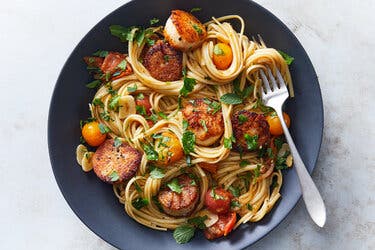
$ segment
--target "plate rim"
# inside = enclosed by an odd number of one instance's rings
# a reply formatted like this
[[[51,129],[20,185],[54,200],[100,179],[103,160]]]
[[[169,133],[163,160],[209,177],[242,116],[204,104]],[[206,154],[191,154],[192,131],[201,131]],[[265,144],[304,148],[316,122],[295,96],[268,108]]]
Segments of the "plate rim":
[[[67,197],[67,194],[61,190],[63,190],[63,185],[56,175],[54,164],[52,144],[52,126],[51,122],[52,110],[52,104],[57,94],[57,85],[61,80],[63,71],[66,67],[70,59],[77,50],[83,40],[105,19],[121,9],[128,7],[138,2],[143,2],[148,0],[132,0],[116,8],[95,23],[91,28],[76,44],[64,63],[59,72],[60,72],[54,85],[49,105],[47,124],[47,139],[49,158],[53,174],[59,190],[69,207],[79,219],[90,231],[110,245],[121,250],[122,246],[117,245],[104,237],[85,222],[78,213],[76,208]],[[311,171],[307,169],[310,175],[312,174],[315,169],[320,153],[322,144],[324,129],[324,106],[321,89],[318,77],[316,73],[315,68],[307,52],[293,32],[288,27],[288,26],[269,10],[253,0],[247,0],[247,1],[263,11],[273,19],[274,19],[277,24],[282,26],[297,43],[302,49],[303,54],[307,61],[307,64],[311,65],[312,73],[314,80],[317,84],[318,93],[317,98],[320,104],[320,112],[322,119],[319,133],[320,133],[319,143],[316,156],[312,161],[312,166]],[[251,246],[255,244],[275,230],[295,209],[302,196],[300,188],[298,191],[298,197],[292,205],[290,210],[266,233],[259,237],[254,241],[250,243],[246,243],[242,249]]]

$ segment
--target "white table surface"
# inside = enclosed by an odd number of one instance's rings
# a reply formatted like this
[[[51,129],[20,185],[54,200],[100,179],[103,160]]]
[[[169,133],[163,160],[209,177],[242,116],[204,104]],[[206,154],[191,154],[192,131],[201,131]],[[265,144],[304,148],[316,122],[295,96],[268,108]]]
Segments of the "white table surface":
[[[55,0],[14,0],[2,2],[0,6],[0,73],[0,83],[2,94],[0,101],[2,111],[0,117],[0,195],[0,249],[111,249],[112,247],[96,236],[76,217],[63,198],[53,177],[47,150],[47,115],[52,91],[59,72],[71,51],[89,29],[103,17],[127,1],[109,0],[102,1],[74,0],[59,1]],[[375,93],[374,88],[375,24],[374,20],[375,0],[354,1],[348,0],[317,0],[313,1],[303,0],[258,1],[286,23],[299,39],[308,53],[318,74],[323,95],[325,114],[325,126],[323,143],[318,163],[313,176],[327,205],[327,223],[324,229],[317,228],[308,217],[301,201],[281,225],[250,249],[375,249],[375,181],[374,106]]]

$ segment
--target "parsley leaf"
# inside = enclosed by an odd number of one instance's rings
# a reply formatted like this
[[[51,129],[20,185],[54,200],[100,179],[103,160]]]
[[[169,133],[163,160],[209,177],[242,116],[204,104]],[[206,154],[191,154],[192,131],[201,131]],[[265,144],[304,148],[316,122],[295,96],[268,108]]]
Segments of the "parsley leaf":
[[[234,93],[229,93],[225,94],[220,97],[220,101],[226,104],[241,104],[242,102],[242,98],[236,94]]]
[[[110,100],[109,104],[109,108],[115,111],[117,111],[119,107],[119,101],[121,96],[119,95],[117,95],[113,97]]]
[[[232,200],[230,204],[231,206],[231,208],[240,207],[241,207],[241,204],[236,200]]]
[[[282,145],[284,142],[282,138],[283,137],[276,137],[274,140],[274,144],[278,151],[279,150],[280,150],[282,146]]]
[[[246,122],[247,120],[248,122],[248,117],[242,114],[241,114],[238,116],[239,124],[242,124]]]
[[[129,86],[127,87],[127,91],[130,93],[135,92],[137,90],[137,86],[135,83],[134,86]]]
[[[202,8],[198,7],[195,7],[190,10],[191,13],[199,11],[201,11]]]
[[[119,180],[119,176],[117,172],[115,171],[114,171],[108,176],[110,177],[110,181],[115,182],[115,181]]]
[[[257,149],[258,145],[258,135],[250,136],[249,134],[245,134],[244,137],[247,144],[248,151],[249,150],[253,150]]]
[[[95,80],[91,82],[87,84],[86,83],[86,87],[92,89],[98,87],[101,83],[101,81],[99,80]]]
[[[203,33],[202,29],[196,24],[192,24],[193,29],[200,35]]]
[[[213,52],[215,55],[224,55],[224,51],[220,48],[218,44],[217,43],[214,47]]]
[[[185,154],[191,154],[189,153],[194,152],[195,142],[195,134],[193,132],[189,131],[184,131],[182,139],[183,147]]]
[[[184,119],[182,122],[183,128],[183,130],[186,130],[187,129],[189,124],[188,125],[188,121]]]
[[[185,97],[193,90],[196,83],[196,80],[193,78],[189,78],[184,76],[183,82],[183,86],[180,91],[180,94]]]
[[[253,208],[251,204],[248,203],[247,205],[247,209],[250,211],[252,211]]]
[[[110,132],[110,129],[105,125],[101,123],[99,125],[99,129],[101,134],[105,134]]]
[[[100,50],[96,51],[94,54],[93,52],[93,56],[104,57],[105,57],[110,53],[107,51]]]
[[[169,62],[169,55],[164,55],[163,58],[165,62]]]
[[[196,227],[197,228],[202,229],[202,230],[206,228],[206,224],[205,226],[204,221],[208,219],[208,216],[206,215],[202,216],[198,216],[193,218],[188,219],[187,222],[191,225]]]
[[[204,120],[200,120],[200,124],[201,124],[205,132],[208,132],[208,127],[207,129],[206,121]]]
[[[164,119],[168,120],[168,116],[163,112],[162,111],[158,112],[158,115],[163,119]]]
[[[283,156],[279,157],[277,157],[275,164],[276,169],[279,170],[283,170],[288,168],[288,166],[286,164],[286,160],[289,153],[290,152],[285,152],[285,154]]]
[[[174,178],[172,181],[167,184],[167,185],[172,191],[178,193],[179,195],[182,191],[180,184],[178,182],[177,178]]]
[[[229,186],[228,190],[232,193],[234,197],[239,197],[240,195],[240,191],[238,187]]]
[[[127,66],[127,62],[125,59],[121,61],[117,66],[117,68],[122,69],[120,70],[125,70]]]
[[[280,54],[284,59],[287,65],[289,65],[294,61],[294,57],[291,56],[280,50],[277,51],[280,53]]]
[[[158,154],[153,147],[153,146],[146,144],[144,146],[143,144],[143,149],[146,155],[148,160],[154,161],[158,160]]]
[[[135,27],[128,27],[126,28],[120,25],[111,25],[109,28],[112,35],[117,37],[120,38],[121,42],[132,41],[133,41],[133,35],[131,34],[131,30]]]
[[[98,106],[102,108],[104,108],[104,103],[100,100],[102,99],[96,98],[95,98],[92,103],[94,106]]]
[[[209,108],[213,109],[212,110],[212,114],[214,114],[221,110],[221,104],[218,102],[214,101],[209,104]]]
[[[240,163],[240,167],[242,167],[246,166],[250,164],[250,162],[246,160],[242,160]]]
[[[225,200],[225,199],[224,197],[220,195],[215,192],[215,188],[212,188],[210,194],[211,197],[215,200]]]
[[[194,237],[195,229],[193,226],[189,225],[181,225],[174,230],[173,235],[174,238],[178,244],[184,244],[188,242]]]
[[[148,205],[149,203],[148,199],[139,197],[139,198],[136,199],[132,201],[132,203],[133,207],[137,209],[138,210],[139,210],[144,207]]]
[[[152,18],[150,21],[150,25],[153,25],[159,22],[160,20],[156,18]]]
[[[114,140],[114,146],[117,148],[122,145],[122,141],[119,137],[115,137]]]
[[[148,115],[147,114],[145,107],[146,106],[140,105],[136,105],[136,112],[141,115],[144,116]]]
[[[236,142],[236,140],[234,136],[232,134],[232,136],[228,138],[224,138],[224,147],[230,149],[232,149],[232,142]]]
[[[156,179],[160,179],[164,177],[165,175],[162,169],[155,167],[154,167],[150,173],[151,178]]]

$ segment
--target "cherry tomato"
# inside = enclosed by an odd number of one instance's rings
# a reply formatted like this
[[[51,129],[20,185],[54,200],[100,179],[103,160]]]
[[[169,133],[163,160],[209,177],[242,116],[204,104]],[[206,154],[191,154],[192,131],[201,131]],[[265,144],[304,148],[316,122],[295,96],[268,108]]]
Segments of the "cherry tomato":
[[[230,208],[230,203],[232,198],[232,194],[228,191],[222,188],[212,188],[207,191],[207,192],[205,196],[205,205],[207,209],[214,213],[220,214],[224,214],[228,212]]]
[[[155,148],[158,153],[159,158],[157,162],[158,165],[162,165],[164,166],[175,162],[181,159],[182,159],[183,155],[184,155],[182,146],[177,136],[174,134],[170,132],[162,132],[161,137],[155,140]]]
[[[110,52],[105,58],[101,66],[101,69],[103,73],[107,73],[111,74],[115,73],[118,69],[118,65],[124,60],[125,60],[126,55],[116,52]]]
[[[85,141],[91,146],[95,147],[100,145],[104,142],[106,138],[106,134],[102,134],[100,131],[99,127],[99,123],[95,121],[93,121],[85,124],[82,129],[82,135]]]
[[[233,55],[232,50],[230,46],[224,43],[218,43],[214,46],[213,61],[214,65],[215,63],[216,68],[220,70],[224,70],[228,68],[231,64],[233,59]]]
[[[213,164],[204,162],[200,162],[202,163],[199,163],[199,166],[203,169],[209,172],[214,174],[215,172],[216,174],[218,166],[217,164]]]
[[[151,104],[149,100],[149,96],[147,95],[139,94],[136,98],[137,113],[144,116],[149,116],[153,113],[151,111],[152,107]]]
[[[273,136],[274,135],[278,136],[283,134],[283,130],[278,116],[274,115],[276,116],[267,116],[266,118],[268,123],[270,127],[270,132]],[[283,113],[283,117],[288,128],[290,125],[290,118],[288,114],[284,112]]]
[[[235,225],[236,221],[236,213],[234,212],[230,212],[228,213],[223,215],[219,215],[219,219],[218,220],[215,224],[210,227],[206,228],[204,232],[205,237],[210,240],[218,238],[224,236],[226,236],[231,232]]]

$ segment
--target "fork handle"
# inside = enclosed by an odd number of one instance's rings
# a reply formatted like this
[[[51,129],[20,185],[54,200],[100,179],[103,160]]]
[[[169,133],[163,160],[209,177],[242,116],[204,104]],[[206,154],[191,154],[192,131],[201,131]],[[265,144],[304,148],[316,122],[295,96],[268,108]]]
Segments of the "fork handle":
[[[306,207],[312,219],[318,226],[323,227],[325,223],[326,219],[326,209],[322,198],[318,190],[306,168],[300,156],[292,138],[290,134],[287,126],[283,118],[281,106],[278,110],[276,109],[277,114],[281,123],[285,136],[290,148],[293,158],[294,162],[294,166],[297,172],[299,179],[300,186],[302,191],[303,198]]]

